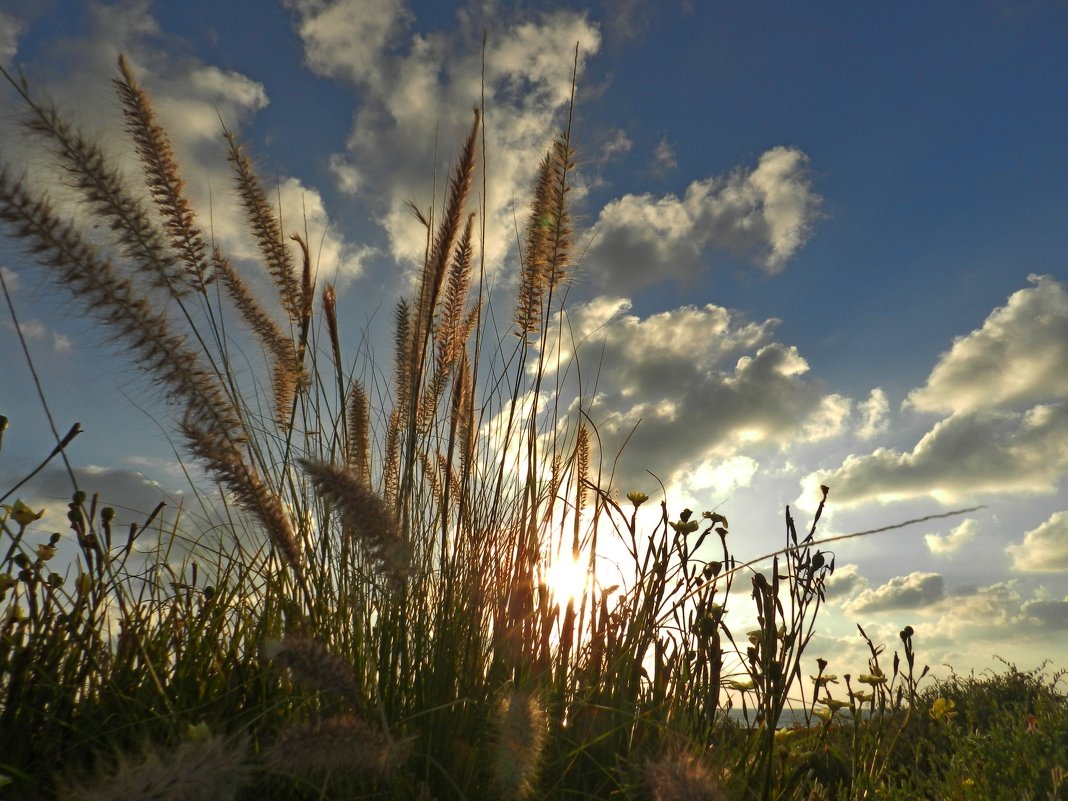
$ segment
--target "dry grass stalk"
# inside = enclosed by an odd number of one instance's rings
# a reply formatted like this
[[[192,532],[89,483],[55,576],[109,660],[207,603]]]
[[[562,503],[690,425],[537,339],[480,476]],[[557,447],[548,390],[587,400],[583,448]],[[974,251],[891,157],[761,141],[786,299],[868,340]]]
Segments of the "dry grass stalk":
[[[174,332],[170,318],[154,309],[149,299],[137,293],[129,281],[118,276],[109,260],[102,259],[71,225],[61,223],[46,201],[33,198],[5,170],[0,170],[0,219],[10,224],[16,237],[22,239],[41,263],[54,269],[56,279],[89,308],[92,313],[111,330],[113,336],[131,350],[142,367],[166,386],[172,398],[183,403],[189,419],[199,427],[233,444],[245,442],[243,424],[214,376],[203,368],[196,354],[186,348],[184,338]]]
[[[568,174],[572,166],[573,155],[566,134],[556,140],[540,164],[532,195],[530,213],[525,234],[525,252],[523,256],[523,268],[515,316],[516,334],[526,341],[539,332],[545,317],[547,296],[558,287],[567,272],[571,231],[567,206]]]
[[[730,801],[718,782],[704,765],[690,754],[681,754],[676,756],[666,756],[648,764],[646,771],[646,779],[653,801]]]
[[[206,369],[197,353],[187,347],[185,337],[175,332],[172,320],[116,272],[110,260],[99,256],[71,224],[60,222],[47,200],[35,198],[5,170],[0,170],[0,219],[6,222],[42,264],[53,269],[55,277],[131,352],[142,368],[166,388],[169,400],[183,407],[182,429],[191,452],[202,459],[243,508],[265,525],[272,540],[294,568],[299,569],[299,553],[290,523],[279,501],[245,459],[240,449],[247,441],[246,427],[215,373]],[[173,258],[158,255],[168,247],[139,206],[124,191],[116,172],[109,167],[100,149],[87,144],[60,119],[25,96],[35,115],[30,128],[58,143],[64,161],[76,175],[76,186],[102,217],[110,220],[121,249],[151,271],[176,294]]]
[[[348,431],[347,454],[348,463],[356,474],[369,486],[371,480],[369,404],[367,395],[361,383],[353,380],[350,388],[347,407],[347,421]]]
[[[462,221],[467,197],[473,181],[478,133],[480,125],[480,113],[476,108],[474,122],[470,133],[461,150],[457,164],[451,176],[448,193],[441,220],[421,277],[419,301],[416,311],[416,323],[414,340],[420,349],[420,358],[414,368],[422,370],[422,357],[434,318],[453,255],[454,246],[463,229]]]
[[[359,695],[357,682],[351,667],[345,660],[329,651],[322,642],[302,637],[288,636],[281,640],[270,640],[264,646],[264,655],[273,661],[288,669],[296,681],[311,688],[333,692],[352,700],[358,699]]]
[[[344,714],[286,728],[265,755],[266,764],[274,771],[307,776],[317,779],[349,780],[390,773],[403,762],[409,749],[408,741],[393,742],[377,727],[354,715]]]
[[[360,476],[348,467],[341,467],[317,461],[302,459],[301,463],[316,492],[340,517],[343,529],[352,533],[393,582],[402,582],[410,568],[410,548],[398,529],[396,518],[383,500],[370,489]]]
[[[208,268],[207,249],[190,203],[183,193],[184,184],[178,172],[169,138],[164,130],[156,121],[156,116],[150,99],[137,82],[124,56],[120,55],[118,63],[122,78],[114,81],[127,122],[126,129],[133,141],[144,170],[149,191],[162,217],[165,230],[175,251],[188,269],[187,277],[194,289],[203,293],[212,276]]]
[[[131,195],[118,171],[112,166],[100,147],[87,140],[60,117],[54,108],[44,106],[33,99],[23,85],[15,84],[32,113],[25,122],[27,128],[51,143],[54,151],[70,178],[70,186],[80,192],[84,201],[107,223],[123,254],[141,267],[140,272],[150,276],[153,284],[166,289],[177,296],[188,288],[186,271],[179,267],[163,236],[139,200]]]
[[[538,696],[534,693],[513,690],[505,694],[500,702],[497,719],[497,738],[493,768],[494,782],[502,797],[518,799],[531,798],[536,789],[537,776],[541,765],[548,730],[546,713]]]
[[[184,742],[168,753],[150,749],[142,758],[120,757],[113,773],[75,786],[63,787],[57,796],[65,801],[115,801],[122,798],[131,801],[230,801],[252,776],[245,743],[230,743],[217,735],[204,740]]]
[[[295,573],[300,574],[302,570],[301,551],[289,516],[283,507],[278,495],[266,485],[254,468],[246,462],[239,450],[231,443],[213,436],[211,432],[186,419],[181,425],[190,451],[197,457],[202,460],[221,486],[230,492],[240,508],[249,513],[264,526],[273,546],[280,551]]]
[[[237,192],[263,257],[265,266],[279,292],[281,303],[294,327],[299,327],[305,305],[304,294],[296,279],[293,263],[285,243],[281,225],[265,196],[249,159],[230,131],[224,132],[229,148],[229,159],[234,169]]]
[[[272,358],[272,386],[275,402],[275,412],[280,426],[288,424],[293,402],[297,392],[307,388],[310,379],[292,342],[281,330],[263,308],[229,260],[216,247],[211,258],[215,272],[245,323],[258,337]]]

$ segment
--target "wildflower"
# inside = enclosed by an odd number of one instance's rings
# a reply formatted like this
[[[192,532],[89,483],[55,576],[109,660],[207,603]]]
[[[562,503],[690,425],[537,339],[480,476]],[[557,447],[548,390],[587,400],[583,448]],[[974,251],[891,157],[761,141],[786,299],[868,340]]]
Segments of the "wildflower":
[[[186,737],[190,742],[201,743],[209,741],[212,736],[210,728],[207,723],[202,721],[196,724],[188,724],[186,728]]]
[[[711,521],[714,525],[718,524],[724,527],[728,526],[727,518],[720,514],[707,511],[703,513],[703,518]]]
[[[819,703],[830,709],[832,713],[837,712],[840,710],[849,706],[849,704],[843,701],[831,698],[827,698],[819,701]]]
[[[955,709],[955,703],[953,700],[940,697],[933,702],[929,713],[932,719],[936,720],[943,719],[949,720],[956,714]]]
[[[817,707],[812,710],[813,714],[828,723],[835,716],[835,712],[828,708],[822,707]]]
[[[727,681],[728,688],[737,691],[748,691],[754,689],[754,683],[751,679],[742,681],[734,680],[733,679]]]
[[[40,512],[36,512],[20,499],[17,499],[13,505],[3,505],[3,508],[8,512],[10,516],[19,526],[24,527],[37,520],[43,516],[45,510],[41,508]]]
[[[648,500],[648,496],[645,493],[637,491],[634,491],[627,493],[627,499],[631,501],[635,508],[639,507]]]
[[[699,526],[699,522],[695,520],[681,520],[678,522],[673,522],[670,524],[677,534],[689,534],[698,530]]]
[[[870,674],[861,674],[858,678],[859,682],[873,686],[885,684],[887,682],[887,678],[880,673]]]
[[[825,687],[829,684],[838,683],[838,678],[836,674],[824,674],[817,676],[810,676],[811,679],[817,687]]]
[[[856,701],[862,703],[870,702],[873,698],[872,693],[866,693],[862,691],[853,691],[848,694]]]
[[[763,631],[759,629],[747,632],[747,636],[752,645],[757,646],[759,645],[762,639]]]
[[[9,589],[17,585],[17,580],[9,573],[2,573],[0,576],[0,595],[2,595]]]
[[[55,556],[57,550],[55,546],[50,544],[43,544],[37,547],[36,552],[37,557],[43,562],[47,562]]]

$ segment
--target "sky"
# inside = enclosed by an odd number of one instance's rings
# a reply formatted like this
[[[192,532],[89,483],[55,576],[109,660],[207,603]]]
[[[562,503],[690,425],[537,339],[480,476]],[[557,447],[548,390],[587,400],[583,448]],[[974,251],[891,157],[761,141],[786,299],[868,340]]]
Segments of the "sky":
[[[918,658],[944,674],[1001,665],[1068,667],[1068,165],[1063,153],[1068,114],[1068,4],[1039,0],[873,4],[605,0],[582,3],[410,2],[399,0],[5,1],[0,7],[0,60],[113,145],[121,120],[110,86],[118,52],[126,53],[169,130],[192,197],[211,214],[213,233],[239,261],[253,252],[230,205],[220,120],[241,136],[281,199],[284,225],[308,227],[318,248],[319,278],[337,282],[347,346],[380,336],[386,354],[392,305],[409,287],[423,241],[404,202],[427,205],[484,92],[486,133],[485,255],[495,286],[515,287],[515,231],[540,156],[566,120],[575,65],[578,84],[572,129],[578,164],[573,195],[578,260],[566,304],[586,358],[600,366],[592,415],[608,451],[634,430],[615,478],[619,491],[657,489],[647,470],[666,484],[670,508],[716,509],[728,517],[736,555],[757,555],[783,544],[783,508],[808,521],[822,483],[832,488],[821,534],[846,534],[971,507],[981,509],[843,543],[811,658],[826,656],[839,673],[865,671],[866,649],[855,624],[892,648],[903,625],[915,628]],[[0,264],[57,424],[85,428],[69,455],[81,474],[132,521],[161,497],[182,498],[184,476],[165,433],[165,406],[107,342],[16,248],[2,242]],[[6,488],[54,445],[6,309],[0,315],[0,412],[12,420],[0,453],[0,485]],[[0,99],[0,157],[35,174],[42,162],[12,126],[19,104],[6,86]],[[52,467],[19,494],[63,513],[64,476]]]

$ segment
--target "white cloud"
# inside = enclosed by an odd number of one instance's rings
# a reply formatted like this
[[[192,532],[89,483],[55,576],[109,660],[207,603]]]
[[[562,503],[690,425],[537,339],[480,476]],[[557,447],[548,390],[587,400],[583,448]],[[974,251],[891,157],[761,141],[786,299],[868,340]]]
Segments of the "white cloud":
[[[10,14],[0,12],[0,66],[9,67],[18,49],[18,39],[24,28],[22,21]]]
[[[860,418],[855,434],[861,439],[870,439],[884,432],[888,426],[888,420],[889,404],[885,392],[880,388],[873,388],[867,400],[859,404],[857,408]]]
[[[931,497],[943,503],[952,503],[983,493],[1046,493],[1055,491],[1068,468],[1068,404],[1038,406],[1023,414],[1007,412],[982,412],[955,415],[939,422],[908,453],[881,447],[868,455],[849,455],[839,468],[817,471],[804,479],[802,498],[811,495],[811,489],[822,483],[832,487],[838,507],[851,506],[870,501],[888,502],[913,498]]]
[[[19,329],[23,337],[29,342],[47,342],[54,353],[62,353],[69,352],[72,348],[72,342],[68,337],[47,327],[44,323],[35,319],[24,319],[19,321]],[[3,322],[3,328],[14,331],[16,325],[10,320],[6,318]]]
[[[584,408],[596,423],[604,454],[614,454],[629,435],[617,474],[618,485],[633,488],[648,484],[647,468],[666,482],[695,489],[704,484],[724,493],[747,484],[756,471],[759,454],[799,442],[823,439],[840,431],[849,414],[850,401],[837,395],[824,395],[816,384],[807,379],[808,365],[795,348],[771,341],[776,320],[757,323],[735,319],[730,311],[714,305],[683,307],[643,318],[630,314],[630,301],[600,296],[569,311],[564,329],[574,336],[562,345],[560,364],[568,365],[577,343],[584,343],[585,360],[596,359],[600,369],[595,377],[586,372]],[[549,376],[555,375],[556,342],[547,344]]]
[[[382,81],[385,63],[384,52],[388,46],[407,26],[411,17],[402,0],[342,0],[336,3],[325,0],[286,0],[286,5],[297,10],[300,20],[297,29],[304,43],[306,60],[312,69],[326,76],[344,78],[356,83],[378,84]]]
[[[949,555],[955,553],[965,544],[973,539],[978,531],[978,522],[973,519],[966,519],[944,536],[933,534],[925,535],[924,540],[930,552],[936,555]]]
[[[846,613],[854,614],[889,611],[904,609],[921,609],[933,605],[945,596],[944,577],[938,573],[913,572],[906,576],[892,578],[886,583],[874,588],[865,589],[844,605]]]
[[[482,28],[460,13],[460,32],[402,35],[409,16],[397,2],[376,1],[364,21],[364,3],[293,0],[300,17],[297,28],[303,38],[309,63],[325,74],[348,78],[362,92],[344,155],[335,154],[330,163],[341,190],[355,194],[370,203],[388,234],[393,257],[410,266],[421,263],[426,235],[405,204],[411,200],[424,209],[436,200],[431,194],[436,170],[440,188],[452,156],[470,130],[473,108],[480,105],[485,81],[486,194],[483,198],[487,236],[484,248],[488,268],[495,272],[513,245],[513,215],[522,221],[535,169],[562,124],[571,93],[574,62],[569,51],[578,42],[580,76],[586,60],[600,48],[600,32],[583,14],[566,10],[543,13],[519,22],[501,16],[498,29],[488,31],[484,73],[480,41]],[[327,36],[327,18],[337,25]]]
[[[1068,573],[1068,511],[1059,511],[1051,515],[1045,522],[1025,534],[1021,544],[1007,546],[1006,551],[1013,559],[1012,569],[1016,571],[1030,573]]]
[[[677,167],[677,160],[675,150],[665,138],[661,138],[654,151],[653,160],[653,166],[656,171],[661,172],[667,172]]]
[[[627,153],[631,150],[633,143],[623,130],[619,129],[612,133],[611,137],[606,141],[602,147],[602,158],[606,160],[610,160]]]
[[[1068,595],[1064,598],[1059,600],[1051,599],[1039,599],[1028,601],[1022,604],[1020,609],[1021,615],[1026,621],[1037,628],[1056,631],[1068,631]]]
[[[921,411],[950,412],[956,413],[1007,407],[1013,408],[1068,396],[1068,293],[1063,284],[1048,276],[1030,275],[1029,280],[1034,286],[1012,293],[1005,306],[994,309],[979,329],[956,339],[951,349],[942,355],[924,386],[909,393],[907,403]]]
[[[778,147],[764,153],[751,171],[738,171],[727,177],[709,178],[691,183],[683,197],[628,194],[604,206],[591,232],[591,244],[582,264],[599,282],[627,291],[654,281],[691,275],[703,266],[703,254],[709,247],[719,248],[747,258],[762,269],[772,273],[780,272],[806,241],[817,216],[821,198],[812,189],[806,168],[807,157],[797,149]]]
[[[832,575],[825,582],[825,595],[828,600],[844,600],[867,588],[870,582],[860,574],[858,564],[848,564],[837,567]]]

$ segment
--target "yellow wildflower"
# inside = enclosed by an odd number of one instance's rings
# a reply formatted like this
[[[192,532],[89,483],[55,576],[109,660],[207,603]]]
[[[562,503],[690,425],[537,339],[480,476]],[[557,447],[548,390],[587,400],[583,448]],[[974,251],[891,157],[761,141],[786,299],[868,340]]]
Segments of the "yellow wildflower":
[[[3,505],[3,508],[7,510],[10,516],[19,526],[24,527],[37,520],[43,516],[45,509],[35,512],[19,498],[11,505]]]
[[[48,561],[54,557],[57,549],[54,545],[47,544],[39,545],[36,550],[37,557],[43,562]]]
[[[838,678],[836,674],[824,674],[819,676],[810,676],[813,683],[818,687],[825,687],[829,684],[838,683]]]
[[[644,493],[637,491],[633,491],[628,493],[626,496],[636,508],[640,506],[648,500],[648,496]]]
[[[879,672],[874,674],[861,674],[858,678],[859,682],[873,686],[885,684],[887,682],[887,678]]]
[[[753,690],[754,684],[751,679],[742,681],[734,680],[727,680],[727,688],[738,691],[744,691]]]
[[[936,720],[943,719],[950,720],[956,714],[955,709],[955,703],[953,700],[940,697],[933,702],[929,713],[932,719]]]
[[[830,709],[832,713],[849,706],[849,704],[843,701],[831,698],[819,700],[819,702]]]

